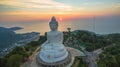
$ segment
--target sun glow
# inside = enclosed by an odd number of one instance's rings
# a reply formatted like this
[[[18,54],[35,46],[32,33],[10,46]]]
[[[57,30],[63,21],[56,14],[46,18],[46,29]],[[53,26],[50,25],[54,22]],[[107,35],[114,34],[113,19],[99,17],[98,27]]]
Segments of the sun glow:
[[[58,19],[61,21],[63,21],[63,18],[61,17]]]

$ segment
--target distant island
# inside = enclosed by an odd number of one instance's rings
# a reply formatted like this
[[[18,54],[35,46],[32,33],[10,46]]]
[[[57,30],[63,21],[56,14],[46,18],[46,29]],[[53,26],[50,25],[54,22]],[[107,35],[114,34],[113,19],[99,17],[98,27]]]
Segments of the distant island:
[[[14,31],[23,29],[25,28],[17,27],[13,27],[11,28],[8,29]]]

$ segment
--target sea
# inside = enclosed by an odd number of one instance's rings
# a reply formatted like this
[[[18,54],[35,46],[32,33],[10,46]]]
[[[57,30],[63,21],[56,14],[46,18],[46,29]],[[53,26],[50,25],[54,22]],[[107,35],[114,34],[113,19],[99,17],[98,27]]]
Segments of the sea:
[[[86,30],[97,33],[98,34],[107,34],[116,33],[120,33],[120,17],[97,17],[93,18],[83,18],[71,19],[66,21],[62,20],[63,21],[58,21],[59,25],[58,29],[61,31],[67,31],[67,28],[71,28],[71,31],[78,30]],[[0,27],[4,27],[8,28],[13,27],[20,27],[25,28],[17,31],[14,31],[19,34],[31,32],[38,32],[41,34],[39,35],[44,35],[44,33],[50,31],[49,24],[50,20],[45,20],[47,21],[31,21],[15,22],[0,22]]]

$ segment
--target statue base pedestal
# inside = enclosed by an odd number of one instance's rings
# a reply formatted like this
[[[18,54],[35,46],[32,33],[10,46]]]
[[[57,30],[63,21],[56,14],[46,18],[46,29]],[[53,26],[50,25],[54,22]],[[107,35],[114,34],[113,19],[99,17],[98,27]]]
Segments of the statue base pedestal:
[[[30,60],[20,66],[22,67],[71,67],[74,62],[76,56],[82,56],[82,57],[86,55],[81,51],[74,48],[68,47],[65,48],[68,50],[69,54],[67,58],[59,62],[50,64],[46,63],[42,61],[40,61],[42,60],[38,58],[38,55],[39,53],[34,54]],[[55,66],[55,65],[56,65],[57,66]]]
[[[37,64],[41,67],[65,67],[69,65],[72,59],[71,53],[68,51],[69,55],[68,53],[68,57],[67,57],[63,60],[57,62],[51,63],[47,63],[41,60],[37,54],[36,60]]]

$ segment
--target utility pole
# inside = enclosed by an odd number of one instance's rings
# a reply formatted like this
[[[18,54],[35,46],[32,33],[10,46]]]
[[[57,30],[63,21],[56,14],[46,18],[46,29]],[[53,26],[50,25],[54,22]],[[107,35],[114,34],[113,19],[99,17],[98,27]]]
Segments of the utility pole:
[[[95,16],[93,16],[93,29],[95,33]],[[96,40],[96,34],[92,34],[94,35],[94,43]],[[93,51],[95,48],[95,43],[94,46]]]

